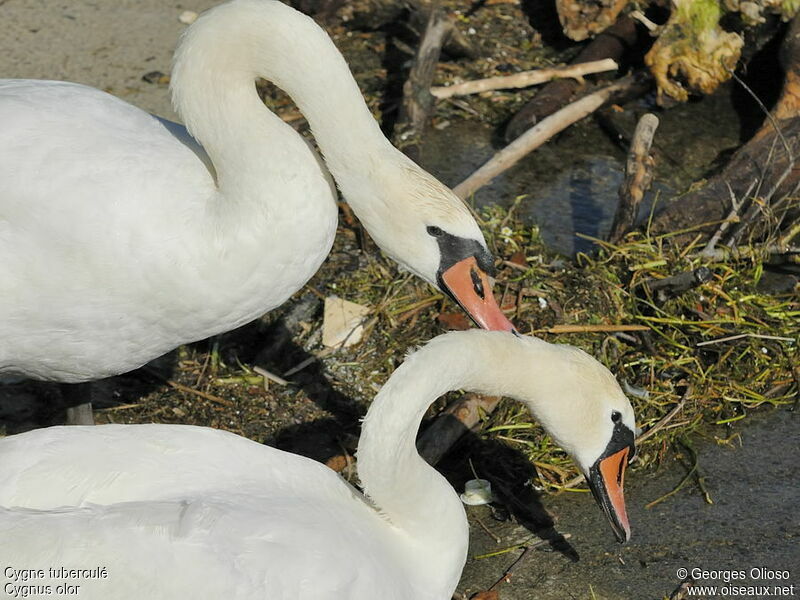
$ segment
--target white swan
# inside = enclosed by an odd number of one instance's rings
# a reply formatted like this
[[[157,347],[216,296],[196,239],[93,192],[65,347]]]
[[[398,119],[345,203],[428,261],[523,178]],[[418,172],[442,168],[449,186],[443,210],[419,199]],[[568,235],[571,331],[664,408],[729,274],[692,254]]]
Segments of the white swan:
[[[475,220],[452,192],[390,145],[373,119],[344,60],[326,34],[310,19],[276,0],[235,0],[204,13],[185,33],[176,52],[171,85],[175,107],[202,148],[188,142],[180,126],[166,123],[104,92],[72,83],[29,80],[0,80],[0,373],[76,383],[129,371],[179,345],[230,330],[280,305],[313,275],[330,249],[336,228],[335,194],[317,156],[296,132],[263,106],[253,85],[258,75],[269,79],[289,93],[306,116],[329,169],[350,205],[381,248],[404,266],[456,298],[478,324],[491,329],[513,329],[495,303],[487,274],[493,262]]]
[[[621,542],[630,536],[622,492],[624,469],[633,452],[634,415],[630,405],[609,371],[581,350],[508,333],[474,330],[441,335],[407,358],[377,395],[364,420],[358,451],[358,468],[366,498],[321,464],[212,429],[170,425],[115,425],[42,429],[0,440],[0,565],[33,568],[62,565],[86,569],[106,567],[109,579],[83,580],[81,598],[124,599],[198,598],[354,600],[450,600],[465,562],[469,531],[461,501],[445,479],[419,457],[415,447],[416,432],[427,408],[439,394],[458,388],[509,396],[522,401],[587,475]]]

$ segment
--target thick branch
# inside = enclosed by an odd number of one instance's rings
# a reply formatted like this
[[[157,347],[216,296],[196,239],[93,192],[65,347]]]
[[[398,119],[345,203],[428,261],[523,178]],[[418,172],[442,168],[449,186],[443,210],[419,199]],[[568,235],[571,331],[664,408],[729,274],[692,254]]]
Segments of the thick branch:
[[[574,123],[584,118],[633,84],[633,78],[628,77],[614,84],[596,91],[565,107],[542,121],[500,151],[486,163],[454,188],[454,192],[463,199],[473,194],[476,190],[490,182],[493,178],[511,167],[529,153],[543,144],[553,136]]]
[[[727,246],[736,246],[746,241],[747,237],[781,225],[800,184],[800,171],[796,164],[796,157],[800,150],[800,16],[794,18],[782,45],[782,63],[786,72],[781,97],[759,131],[735,153],[725,168],[700,189],[670,200],[654,221],[653,232],[660,233],[683,229],[699,223],[716,222],[741,215],[727,242]],[[713,227],[706,227],[705,232],[712,234]]]
[[[408,78],[403,87],[403,100],[395,130],[395,142],[408,155],[415,159],[419,151],[418,144],[434,106],[434,99],[430,90],[440,55],[443,42],[452,28],[452,24],[438,5],[434,5],[431,9],[426,28],[419,45],[415,59]]]
[[[505,138],[509,142],[519,136],[542,119],[552,114],[566,104],[579,87],[579,82],[571,80],[561,79],[550,83],[539,91],[533,99],[529,102],[514,116],[506,127]],[[619,62],[626,50],[636,42],[637,32],[635,21],[626,16],[622,16],[610,27],[601,33],[578,54],[573,64],[585,63],[607,58],[611,58]]]

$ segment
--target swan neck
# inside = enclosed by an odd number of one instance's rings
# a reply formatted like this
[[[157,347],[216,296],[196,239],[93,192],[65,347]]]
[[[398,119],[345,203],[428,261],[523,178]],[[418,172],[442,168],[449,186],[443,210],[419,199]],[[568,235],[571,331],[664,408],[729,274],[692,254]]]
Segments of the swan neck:
[[[536,380],[536,373],[523,385],[507,376],[524,368],[529,373],[545,368],[544,361],[531,361],[531,354],[509,351],[508,334],[501,332],[482,332],[473,330],[440,336],[412,355],[398,368],[375,399],[365,418],[358,450],[359,476],[367,494],[389,521],[432,550],[426,556],[437,556],[460,569],[465,559],[468,532],[464,510],[459,498],[446,479],[420,457],[416,448],[416,437],[422,419],[430,404],[446,392],[458,389],[522,399],[535,411],[540,400],[528,397],[530,380]]]
[[[310,18],[275,0],[234,0],[204,13],[185,33],[177,50],[172,79],[173,100],[188,129],[210,153],[218,170],[217,160],[224,154],[217,148],[224,146],[226,156],[237,156],[236,148],[248,148],[251,144],[241,144],[244,138],[262,146],[277,146],[276,135],[291,133],[300,141],[291,128],[264,107],[255,90],[255,80],[260,77],[272,82],[290,95],[308,121],[328,166],[335,178],[347,177],[352,169],[355,173],[373,156],[390,146],[370,113],[344,60],[326,33]]]

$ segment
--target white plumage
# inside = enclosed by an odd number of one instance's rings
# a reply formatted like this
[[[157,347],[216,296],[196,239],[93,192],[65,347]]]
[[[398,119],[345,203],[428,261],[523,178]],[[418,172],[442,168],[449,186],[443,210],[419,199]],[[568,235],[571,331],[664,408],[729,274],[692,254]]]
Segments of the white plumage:
[[[274,0],[234,0],[205,13],[185,33],[176,53],[171,85],[175,107],[201,148],[180,125],[167,123],[101,91],[77,84],[31,80],[0,80],[0,356],[0,373],[67,382],[87,381],[131,370],[179,345],[235,328],[283,303],[313,275],[329,251],[336,229],[335,192],[318,156],[293,129],[264,107],[253,86],[258,75],[276,82],[294,98],[308,120],[331,173],[366,228],[388,254],[434,285],[442,259],[436,242],[425,229],[434,225],[486,248],[481,233],[463,204],[450,191],[389,144],[371,115],[346,64],[329,38],[311,19]]]
[[[66,427],[38,430],[0,440],[0,564],[31,568],[65,565],[85,569],[106,567],[109,578],[83,581],[80,598],[161,600],[179,598],[301,600],[449,600],[464,566],[469,532],[461,501],[445,479],[419,457],[415,447],[416,431],[429,404],[445,391],[459,388],[514,397],[526,405],[587,474],[612,439],[614,413],[632,431],[633,411],[611,374],[592,358],[576,349],[504,333],[473,330],[442,335],[406,359],[379,393],[365,417],[358,453],[358,467],[366,498],[323,465],[226,433],[198,427],[161,425]]]

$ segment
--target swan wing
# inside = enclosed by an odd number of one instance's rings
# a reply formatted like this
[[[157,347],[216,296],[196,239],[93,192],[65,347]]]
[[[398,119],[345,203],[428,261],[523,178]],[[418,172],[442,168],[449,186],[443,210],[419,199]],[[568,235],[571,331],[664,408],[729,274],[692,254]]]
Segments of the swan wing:
[[[334,471],[315,461],[269,447],[225,431],[202,427],[183,425],[146,424],[142,425],[108,425],[88,427],[63,426],[36,430],[0,439],[0,505],[40,509],[93,504],[164,500],[238,491],[263,498],[294,494],[309,481],[316,482],[313,488],[303,489],[304,494],[349,498],[354,492]]]
[[[409,593],[406,574],[385,546],[378,545],[375,539],[364,535],[364,523],[341,511],[342,506],[297,502],[238,503],[236,498],[153,502],[140,502],[39,511],[0,508],[0,564],[45,570],[54,565],[90,571],[80,578],[44,577],[12,584],[56,585],[64,581],[81,586],[80,598],[105,600],[198,598],[203,599],[337,600],[408,599],[420,597]]]
[[[47,569],[48,565],[69,565],[87,569],[106,566],[108,579],[86,581],[80,596],[91,598],[252,598],[291,599],[371,599],[379,589],[383,598],[421,598],[409,591],[408,563],[402,536],[335,472],[310,459],[286,453],[226,432],[193,426],[149,425],[108,425],[92,427],[59,427],[37,430],[0,440],[0,563]]]

